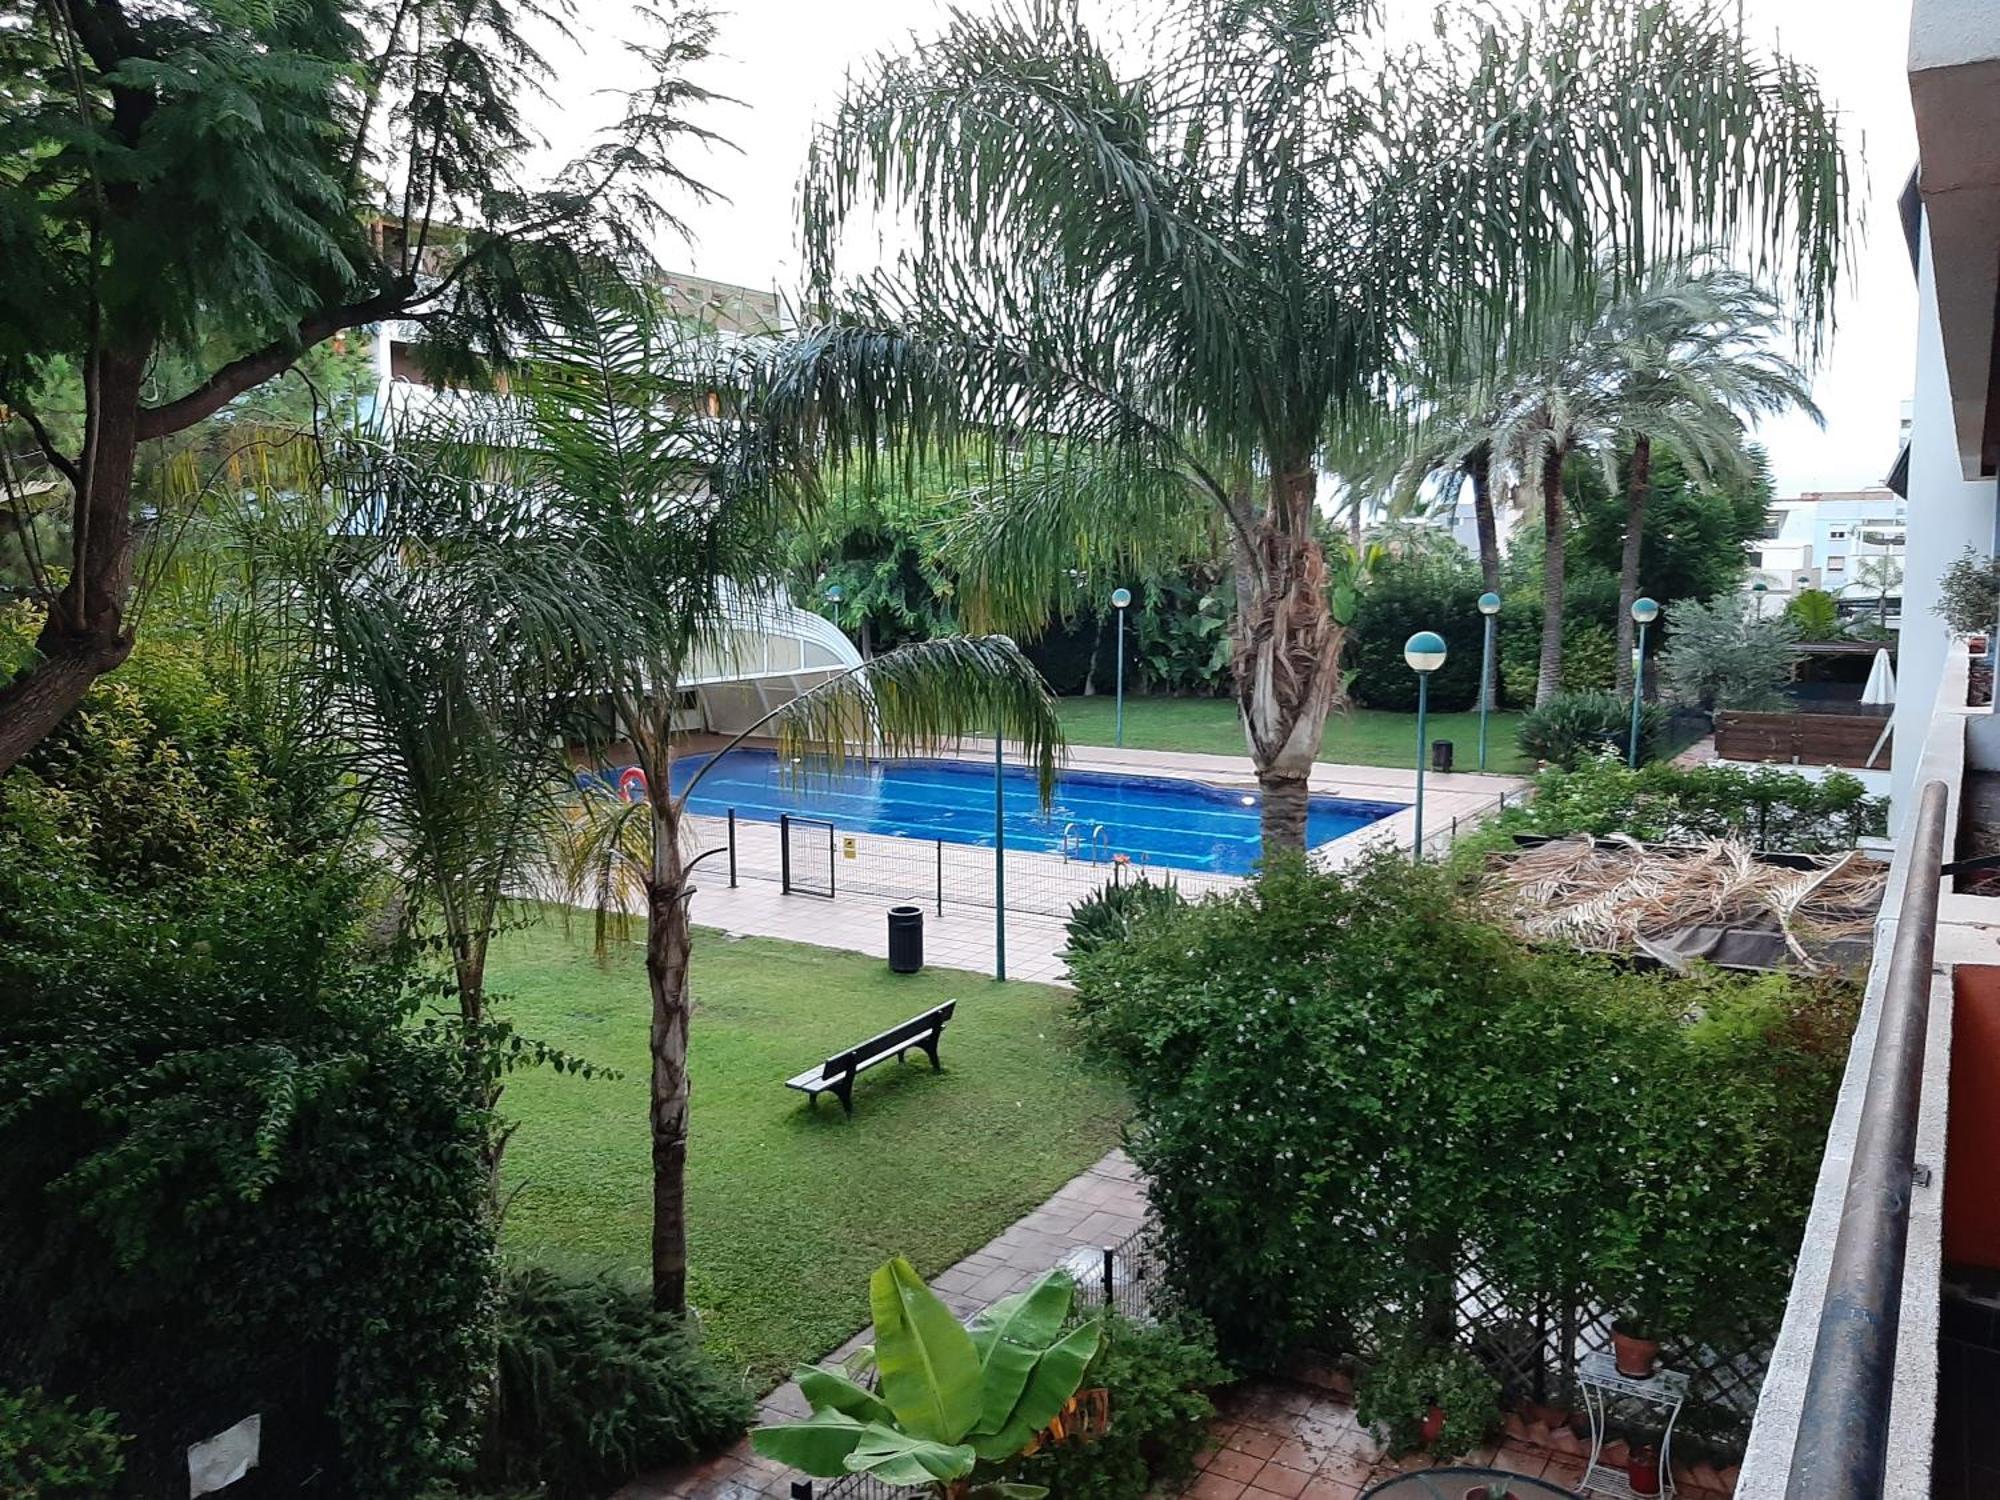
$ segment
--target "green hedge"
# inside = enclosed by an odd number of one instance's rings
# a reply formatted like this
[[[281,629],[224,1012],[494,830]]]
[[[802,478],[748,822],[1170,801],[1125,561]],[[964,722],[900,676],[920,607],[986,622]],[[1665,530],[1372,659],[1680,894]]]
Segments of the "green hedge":
[[[1778,977],[1673,979],[1635,974],[1577,955],[1534,953],[1468,911],[1448,872],[1382,855],[1345,874],[1281,868],[1241,895],[1204,902],[1074,961],[1081,1025],[1126,1077],[1135,1100],[1131,1150],[1148,1175],[1173,1283],[1214,1324],[1225,1357],[1267,1370],[1302,1352],[1369,1353],[1413,1318],[1428,1329],[1452,1321],[1453,1289],[1471,1264],[1508,1306],[1560,1305],[1578,1295],[1644,1312],[1667,1336],[1748,1350],[1775,1332],[1855,1009],[1848,988]]]
[[[1530,794],[1482,831],[1484,845],[1519,834],[1550,836],[1626,834],[1643,842],[1680,843],[1732,837],[1758,847],[1787,852],[1825,852],[1852,848],[1859,837],[1886,834],[1887,799],[1870,796],[1859,779],[1840,771],[1817,779],[1772,767],[1680,766],[1656,764],[1629,771],[1616,757],[1582,760],[1573,770],[1553,768],[1537,776]]]
[[[1421,630],[1437,630],[1449,647],[1445,664],[1431,675],[1430,706],[1442,713],[1476,708],[1484,626],[1476,604],[1482,588],[1476,567],[1461,555],[1383,561],[1360,592],[1348,660],[1354,674],[1349,688],[1357,702],[1369,708],[1414,712],[1417,694],[1416,677],[1402,657],[1408,637]]]

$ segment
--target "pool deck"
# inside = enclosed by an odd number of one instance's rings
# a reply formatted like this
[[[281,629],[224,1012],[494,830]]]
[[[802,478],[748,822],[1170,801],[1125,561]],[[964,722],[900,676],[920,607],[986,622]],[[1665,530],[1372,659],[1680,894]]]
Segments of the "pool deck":
[[[720,860],[706,865],[691,912],[698,923],[743,936],[775,937],[886,958],[885,907],[898,901],[921,901],[926,911],[926,964],[992,975],[996,970],[996,919],[990,904],[958,904],[949,894],[961,880],[990,878],[991,850],[953,845],[942,912],[930,901],[929,841],[842,834],[842,858],[834,861],[836,895],[831,898],[783,893],[776,881],[775,827],[745,823],[738,829],[743,877],[734,889],[718,878]],[[1063,922],[1055,913],[1105,878],[1104,870],[1041,853],[1009,850],[1005,861],[1009,890],[1018,893],[1006,923],[1007,978],[1064,983]],[[1404,810],[1314,849],[1316,864],[1343,865],[1386,843],[1408,848],[1414,836],[1415,771],[1328,763],[1316,766],[1308,782],[1312,794],[1400,804]],[[1426,775],[1424,844],[1435,853],[1448,845],[1455,831],[1477,824],[1528,784],[1524,777],[1460,773]],[[1247,757],[1073,746],[1063,769],[1159,776],[1254,788],[1255,775]],[[1167,872],[1190,892],[1231,887],[1235,879]],[[872,869],[894,867],[899,884],[873,884],[854,877]],[[720,819],[697,819],[705,846],[721,837]],[[986,762],[991,752],[967,750],[949,758]],[[1039,914],[1018,909],[1040,898]]]

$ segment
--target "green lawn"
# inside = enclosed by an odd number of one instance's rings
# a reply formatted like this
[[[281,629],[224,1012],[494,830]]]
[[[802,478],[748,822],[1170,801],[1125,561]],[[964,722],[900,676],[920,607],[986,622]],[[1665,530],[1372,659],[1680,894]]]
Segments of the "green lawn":
[[[1201,698],[1127,698],[1124,743],[1127,748],[1246,755],[1244,738],[1232,700]],[[1415,715],[1358,708],[1328,719],[1320,760],[1362,765],[1411,766],[1415,755]],[[1114,741],[1114,697],[1066,697],[1059,702],[1065,731],[1072,744],[1111,745]],[[1457,769],[1477,770],[1478,713],[1436,713],[1430,716],[1427,738],[1454,740]],[[1519,713],[1497,710],[1490,718],[1488,771],[1517,772],[1533,769],[1515,746]]]
[[[929,1276],[975,1249],[1115,1144],[1125,1105],[1118,1085],[1084,1066],[1066,1040],[1062,991],[944,970],[894,977],[880,960],[777,941],[732,938],[702,929],[695,942],[690,1169],[691,1297],[704,1316],[712,1347],[767,1381],[832,1348],[867,1321],[865,1278],[885,1257],[902,1252]],[[617,1080],[588,1080],[539,1068],[509,1080],[502,1108],[520,1124],[506,1152],[507,1184],[520,1187],[506,1215],[508,1250],[564,1267],[645,1275],[650,1215],[647,1079],[648,1003],[641,948],[632,942],[602,968],[590,956],[587,921],[570,937],[553,921],[497,940],[488,981],[522,1032],[624,1072]],[[827,1054],[952,997],[960,1003],[943,1041],[941,1075],[923,1063],[877,1066],[858,1081],[851,1123],[830,1096],[812,1110],[782,1082]]]

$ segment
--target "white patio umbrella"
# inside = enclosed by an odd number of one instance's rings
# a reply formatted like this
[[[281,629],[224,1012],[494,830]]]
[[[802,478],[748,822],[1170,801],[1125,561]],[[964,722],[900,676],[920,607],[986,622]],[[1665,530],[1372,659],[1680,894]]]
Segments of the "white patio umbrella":
[[[1885,647],[1876,652],[1860,701],[1869,705],[1890,705],[1896,701],[1896,682],[1890,654]]]
[[[1896,702],[1896,684],[1890,654],[1886,648],[1879,648],[1875,656],[1860,701],[1865,705],[1889,706]],[[1891,733],[1892,723],[1885,722],[1883,730],[1865,763],[1869,767],[1873,767]]]

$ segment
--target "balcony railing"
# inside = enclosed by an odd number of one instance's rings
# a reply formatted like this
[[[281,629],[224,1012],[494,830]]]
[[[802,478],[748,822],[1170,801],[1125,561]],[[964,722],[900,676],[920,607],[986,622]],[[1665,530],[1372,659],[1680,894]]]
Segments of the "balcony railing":
[[[1908,869],[1882,1001],[1878,1035],[1866,1086],[1786,1492],[1787,1500],[1875,1500],[1884,1493],[1890,1444],[1890,1422],[1912,1197],[1918,1172],[1915,1156],[1949,795],[1945,783],[1932,780],[1923,789],[1915,820]]]

